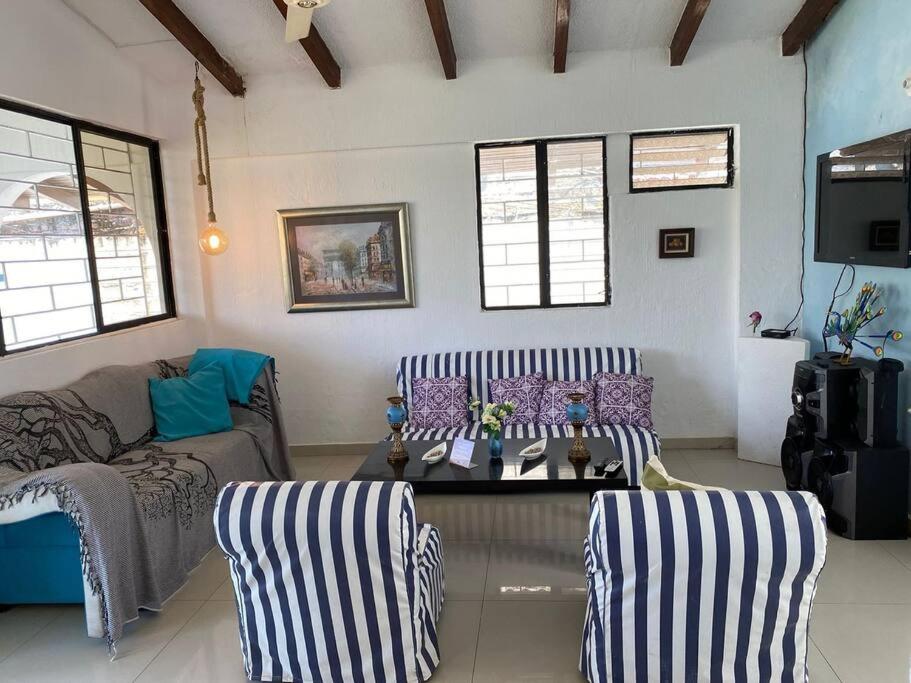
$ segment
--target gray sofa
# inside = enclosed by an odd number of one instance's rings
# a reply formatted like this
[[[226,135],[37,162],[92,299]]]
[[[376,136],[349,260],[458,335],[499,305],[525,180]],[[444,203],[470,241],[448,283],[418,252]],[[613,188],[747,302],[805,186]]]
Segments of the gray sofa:
[[[170,442],[156,442],[148,385],[149,377],[169,378],[185,374],[189,357],[134,366],[112,366],[96,370],[70,386],[52,391],[29,391],[0,399],[0,604],[46,602],[85,602],[88,635],[107,638],[112,649],[126,622],[136,617],[139,609],[158,610],[186,581],[189,573],[216,543],[211,516],[218,490],[231,480],[289,480],[293,476],[272,367],[269,363],[256,382],[248,406],[232,405],[234,430]]]

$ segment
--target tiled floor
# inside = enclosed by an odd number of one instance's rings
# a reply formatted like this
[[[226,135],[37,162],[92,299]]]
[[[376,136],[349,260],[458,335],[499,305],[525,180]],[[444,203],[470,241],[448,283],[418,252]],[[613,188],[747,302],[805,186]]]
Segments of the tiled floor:
[[[418,497],[419,518],[440,526],[444,539],[447,585],[440,631],[443,660],[432,681],[578,681],[577,662],[584,603],[580,540],[586,532],[587,496],[553,495],[484,497],[448,496]],[[81,607],[22,607],[0,614],[0,681],[244,681],[237,633],[236,614],[224,559],[212,552],[180,593],[157,615],[147,614],[127,627],[116,661],[109,662],[104,644],[86,637]],[[830,536],[828,560],[820,582],[811,625],[810,672],[813,681],[908,681],[911,668],[911,542],[853,542]],[[780,488],[782,480],[778,469],[739,461],[732,451],[666,451],[663,458],[670,471],[680,478],[740,489]],[[299,479],[346,479],[358,468],[358,457],[313,457],[297,461]]]

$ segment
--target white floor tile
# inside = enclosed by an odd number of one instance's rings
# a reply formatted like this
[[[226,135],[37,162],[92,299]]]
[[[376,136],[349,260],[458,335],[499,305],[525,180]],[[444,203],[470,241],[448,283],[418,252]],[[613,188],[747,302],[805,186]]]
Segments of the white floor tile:
[[[886,550],[900,561],[911,570],[911,539],[905,540],[896,540],[880,541],[880,543]]]
[[[366,458],[366,454],[363,456],[329,456],[333,459],[320,476],[323,481],[346,481],[350,479],[360,467]]]
[[[219,548],[214,548],[202,561],[198,567],[192,572],[187,582],[171,600],[208,600],[218,588],[229,576],[228,564]]]
[[[497,504],[492,533],[494,539],[503,540],[554,539],[559,540],[583,539],[587,535],[590,501],[587,493],[544,493],[542,494],[502,495],[497,497]]]
[[[138,681],[147,683],[156,682],[209,681],[223,683],[246,681],[240,644],[236,609],[233,601],[210,601],[203,606],[186,624],[173,640],[160,652],[142,673]]]
[[[13,608],[0,614],[0,661],[8,656],[17,648],[30,639],[53,620],[62,614],[63,608],[59,606],[49,605],[31,605]]]
[[[840,680],[844,683],[890,682],[907,681],[911,678],[911,612],[907,605],[841,605],[819,604],[814,607],[811,628],[813,640]]]
[[[459,601],[464,600],[479,601],[483,599],[485,582],[487,576],[490,550],[489,542],[466,541],[451,541],[443,543],[445,583],[445,601]]]
[[[669,473],[676,478],[681,480],[695,483],[699,483],[696,474],[685,455],[686,451],[678,450],[672,451],[662,451],[661,458],[662,463]]]
[[[878,541],[853,541],[829,534],[827,550],[827,560],[820,576],[815,603],[911,604],[911,571],[891,554]]]
[[[496,504],[496,496],[487,495],[428,495],[420,494],[416,496],[417,517],[419,522],[432,524],[440,530],[444,545],[450,541],[479,540],[490,540]]]
[[[474,675],[474,683],[504,683],[525,680],[554,681],[584,681],[578,669],[585,606],[583,602],[552,602],[543,607],[541,603],[497,601],[484,601]]]
[[[190,601],[171,601],[160,614],[143,612],[140,619],[127,625],[123,638],[117,643],[117,656],[114,661],[110,661],[105,640],[89,638],[86,634],[83,606],[68,606],[61,608],[62,614],[36,635],[0,663],[0,680],[13,681],[77,683],[83,681],[94,683],[130,681],[135,679],[204,603]]]
[[[704,485],[715,486],[738,490],[785,490],[785,484],[781,468],[739,460],[732,451],[718,451],[718,456],[702,456],[694,457],[687,453],[686,458],[700,483]]]
[[[434,683],[471,683],[475,661],[482,608],[482,601],[464,601],[448,602],[444,604],[438,627],[438,640],[440,647],[440,664],[430,680]]]
[[[670,449],[662,452],[662,459],[668,453],[680,454],[688,461],[692,462],[705,461],[734,461],[738,460],[736,450],[732,449]]]
[[[485,600],[586,600],[586,584],[581,541],[576,540],[564,541],[553,540],[517,541],[495,540],[491,545],[489,566],[485,591]]]
[[[332,456],[298,456],[291,459],[295,474],[296,479],[300,481],[317,481],[322,480],[322,475],[332,460]]]
[[[210,598],[212,600],[219,600],[234,601],[234,587],[230,578],[224,581],[216,590]]]
[[[839,679],[816,645],[811,641],[809,645],[807,664],[809,672],[809,678],[812,683],[839,683]]]

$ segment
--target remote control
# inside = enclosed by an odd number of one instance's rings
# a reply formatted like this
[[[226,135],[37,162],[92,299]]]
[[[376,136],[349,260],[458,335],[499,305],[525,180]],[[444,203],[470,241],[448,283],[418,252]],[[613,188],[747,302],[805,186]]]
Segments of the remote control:
[[[594,474],[599,477],[603,476],[605,472],[608,462],[609,461],[605,458],[595,465],[594,466]]]
[[[622,460],[614,459],[607,463],[606,468],[606,476],[611,477],[615,476],[622,468],[623,464]]]

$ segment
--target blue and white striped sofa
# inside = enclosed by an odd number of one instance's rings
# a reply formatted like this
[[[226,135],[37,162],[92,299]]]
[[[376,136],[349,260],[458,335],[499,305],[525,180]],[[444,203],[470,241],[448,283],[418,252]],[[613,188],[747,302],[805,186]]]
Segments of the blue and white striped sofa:
[[[587,573],[588,599],[579,668],[589,681],[806,681],[809,618],[817,580],[826,557],[826,528],[822,506],[812,494],[800,492],[742,492],[712,491],[600,491],[592,502],[589,534],[583,550]]]
[[[442,544],[437,528],[416,523],[413,492],[409,484],[398,482],[237,482],[228,484],[218,496],[214,517],[218,542],[227,557],[237,600],[241,644],[247,676],[252,680],[285,681],[427,681],[440,661],[435,627],[442,608],[444,584]]]
[[[398,390],[407,411],[413,377],[430,377],[467,376],[470,397],[480,399],[482,406],[490,401],[488,379],[514,377],[542,371],[548,380],[587,380],[600,371],[633,374],[643,374],[641,354],[637,348],[587,347],[582,348],[469,351],[406,356],[401,358],[396,373]],[[630,485],[638,486],[642,471],[649,457],[660,454],[660,442],[656,431],[622,425],[600,425],[584,427],[586,438],[610,438],[623,460]],[[409,440],[439,440],[459,437],[472,439],[487,438],[481,427],[479,409],[470,412],[469,426],[455,429],[409,429],[406,423],[403,438]],[[531,438],[572,436],[572,426],[528,424],[506,426],[503,438]]]

